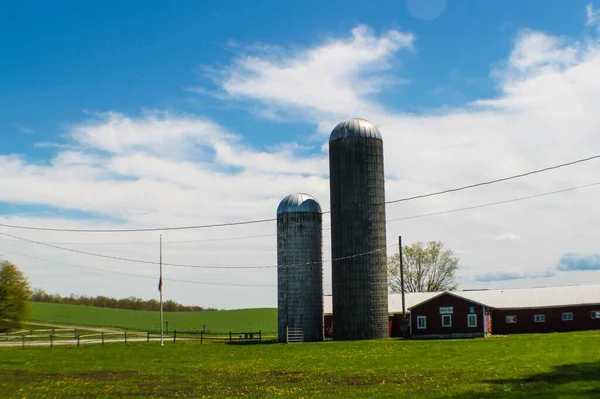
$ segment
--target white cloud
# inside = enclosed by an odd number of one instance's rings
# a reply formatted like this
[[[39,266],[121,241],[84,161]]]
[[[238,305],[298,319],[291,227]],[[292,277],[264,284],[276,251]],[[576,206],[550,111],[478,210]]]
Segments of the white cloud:
[[[595,10],[593,4],[589,3],[586,8],[586,17],[587,15],[586,24],[588,26],[600,26],[600,10]]]
[[[69,139],[68,147],[59,147],[54,157],[47,163],[30,163],[25,157],[14,155],[0,156],[0,202],[18,205],[40,205],[54,207],[64,211],[81,211],[110,218],[63,220],[59,211],[52,219],[40,219],[41,214],[18,213],[0,218],[1,223],[42,227],[59,226],[84,229],[115,228],[126,226],[150,227],[216,223],[226,221],[273,218],[279,201],[293,191],[310,191],[327,206],[326,156],[308,157],[298,156],[306,147],[285,143],[260,151],[242,143],[243,139],[217,124],[202,118],[151,112],[136,118],[110,112],[70,128],[66,135]],[[150,276],[156,275],[156,266],[112,260],[66,252],[0,236],[0,253],[24,266],[34,285],[67,293],[80,293],[153,296],[156,283],[151,280],[126,276],[98,274],[92,279],[84,277],[91,271],[29,259],[27,255],[79,265]],[[275,237],[263,237],[275,232],[274,222],[254,226],[196,231],[165,232],[165,262],[201,265],[250,266],[275,265]],[[258,285],[271,287],[235,287],[236,295],[225,294],[234,288],[190,283],[166,283],[165,288],[172,299],[214,307],[261,306],[271,305],[276,279],[275,269],[228,270],[172,268],[166,267],[165,277],[172,279]],[[68,248],[137,259],[156,261],[158,233],[106,234],[49,233],[0,228],[0,232],[43,242],[107,242],[120,243],[147,241],[147,245],[63,245]],[[245,240],[207,241],[215,238],[248,235],[264,236]],[[58,273],[48,275],[39,273],[40,264]],[[59,273],[75,273],[78,284]],[[169,243],[182,240],[188,243]]]
[[[228,71],[236,80],[225,78],[221,81],[223,92],[243,95],[290,113],[301,107],[306,110],[303,115],[318,126],[324,140],[341,115],[371,119],[382,130],[385,144],[387,198],[395,198],[462,185],[517,173],[592,155],[600,143],[597,135],[600,82],[596,75],[600,67],[600,53],[594,38],[574,39],[526,29],[516,37],[512,51],[490,74],[498,85],[498,94],[458,108],[422,115],[392,112],[361,90],[369,81],[360,74],[351,75],[339,88],[322,82],[339,82],[336,68],[320,68],[312,71],[318,83],[310,91],[312,96],[299,96],[294,82],[303,76],[302,72],[314,65],[325,65],[328,57],[316,58],[329,44],[295,53],[293,68],[287,68],[284,62],[273,62],[269,58],[253,59],[252,73],[240,73],[240,62],[234,63]],[[484,270],[503,270],[506,262],[517,263],[530,270],[523,275],[535,276],[555,264],[565,249],[557,247],[582,246],[593,249],[592,231],[585,225],[580,225],[572,219],[583,220],[594,202],[588,198],[592,189],[501,206],[494,209],[476,210],[450,216],[402,222],[402,232],[415,239],[443,238],[452,247],[470,249],[462,258],[466,264],[480,264]],[[593,182],[597,179],[593,163],[568,168],[533,177],[417,202],[388,206],[388,218],[514,198]],[[515,227],[539,250],[535,256],[525,245],[489,259],[481,254],[496,251],[482,233]],[[559,238],[553,233],[562,223],[575,224],[587,238],[581,241]],[[351,40],[341,40],[342,59],[351,59],[358,45]],[[389,48],[384,54],[388,66],[398,58],[401,48]],[[375,70],[383,80],[389,75],[399,78],[389,70],[381,68]],[[399,223],[389,223],[388,234],[392,239]],[[288,79],[277,79],[278,73],[295,73]],[[555,251],[546,251],[547,243],[557,243]],[[355,59],[349,68],[364,64]],[[274,96],[271,84],[279,89]],[[573,207],[577,207],[577,216],[573,215]]]
[[[308,191],[329,209],[327,135],[342,118],[360,116],[377,123],[384,137],[387,200],[483,181],[592,155],[599,146],[598,128],[600,51],[587,42],[526,30],[517,37],[513,49],[491,75],[499,87],[498,94],[458,108],[417,115],[392,112],[374,96],[386,81],[404,81],[411,76],[398,76],[398,57],[413,48],[413,34],[391,31],[378,35],[359,25],[349,37],[333,39],[291,52],[265,44],[256,55],[238,57],[217,76],[224,98],[262,104],[268,118],[278,115],[297,117],[314,124],[319,139],[310,142],[316,155],[305,156],[305,143],[272,143],[264,148],[253,147],[243,139],[249,132],[231,130],[205,117],[148,111],[138,118],[110,111],[68,128],[66,147],[57,147],[55,157],[42,164],[14,154],[0,155],[0,201],[10,204],[40,205],[104,215],[110,220],[55,217],[47,220],[24,213],[0,218],[0,222],[37,226],[112,227],[121,225],[147,227],[200,224],[275,217],[276,204],[289,192]],[[442,239],[448,248],[460,250],[465,286],[478,284],[476,276],[524,277],[512,280],[510,284],[573,283],[600,277],[599,272],[546,274],[548,268],[555,268],[564,253],[598,253],[594,227],[600,221],[592,188],[468,211],[388,223],[388,244],[395,244],[400,233],[405,243]],[[227,241],[204,241],[222,237],[275,234],[274,223],[225,228],[165,233],[165,262],[217,265],[275,265],[276,240],[273,236]],[[598,160],[547,173],[452,194],[387,206],[388,220],[492,202],[596,182]],[[40,241],[114,243],[110,245],[65,245],[74,248],[140,259],[157,260],[158,233],[110,234],[46,233],[0,228],[0,232],[18,235]],[[14,255],[32,276],[33,283],[53,291],[116,295],[156,295],[154,281],[101,275],[86,278],[82,270],[72,282],[39,273],[41,262]],[[275,306],[277,289],[210,286],[174,283],[166,286],[169,298],[183,302],[218,307]],[[156,276],[156,267],[95,258],[1,239],[0,251],[10,251],[84,265]],[[227,270],[166,268],[170,278],[192,280],[275,285],[275,269]],[[501,251],[490,237],[517,230],[524,245]],[[324,230],[324,258],[330,258],[329,232]],[[113,245],[130,241],[146,241],[152,244]],[[330,284],[330,269],[325,263],[325,283]],[[505,283],[485,282],[486,286]]]
[[[498,75],[502,77],[509,82],[526,80],[538,75],[564,71],[565,69],[577,64],[585,54],[579,43],[570,41],[568,39],[554,36],[545,33],[528,30],[523,30],[520,34],[515,46],[503,69],[494,71]]]
[[[494,237],[494,241],[515,241],[520,239],[520,237],[518,235],[510,233],[503,233],[505,234],[501,234]]]
[[[188,157],[196,154],[199,149],[221,139],[235,139],[232,134],[227,133],[225,129],[209,120],[195,116],[183,116],[173,117],[166,113],[154,111],[146,113],[143,117],[135,119],[113,112],[102,113],[97,120],[73,126],[70,136],[83,147],[115,154],[136,151],[143,151],[164,157],[175,158]]]
[[[330,115],[338,118],[342,115],[354,114],[372,108],[373,104],[367,98],[370,94],[378,93],[386,85],[403,82],[405,80],[383,73],[392,67],[392,57],[398,50],[412,50],[414,37],[411,33],[403,33],[393,29],[377,37],[367,26],[359,25],[353,29],[351,37],[346,39],[331,39],[322,44],[305,50],[289,53],[278,51],[268,52],[261,57],[256,55],[241,55],[223,74],[220,81],[223,90],[233,98],[248,98],[262,100],[267,106],[277,109],[284,109],[290,112],[311,110],[318,111],[320,115]]]
[[[5,188],[0,195],[0,201],[25,204],[42,204],[61,208],[100,213],[117,217],[133,218],[130,222],[143,222],[134,218],[136,213],[144,214],[150,211],[190,207],[194,215],[207,217],[214,221],[224,218],[248,216],[247,210],[239,208],[240,201],[274,201],[296,187],[325,181],[322,176],[326,169],[325,156],[306,158],[296,156],[297,147],[284,146],[273,151],[258,151],[241,144],[240,139],[215,123],[193,117],[150,114],[138,119],[110,112],[106,118],[74,126],[69,134],[74,144],[80,147],[80,151],[66,150],[58,152],[48,165],[28,164],[24,158],[16,156],[0,157],[0,184]],[[205,206],[194,207],[198,200],[205,200],[207,204],[219,203],[224,211],[217,213]],[[273,210],[256,208],[254,212],[262,217]],[[222,171],[233,167],[236,173]],[[58,184],[62,190],[52,189]]]
[[[34,133],[35,131],[32,129],[24,125],[16,123],[12,123],[9,125],[13,127],[16,129],[20,132],[24,134],[28,134],[29,135]]]

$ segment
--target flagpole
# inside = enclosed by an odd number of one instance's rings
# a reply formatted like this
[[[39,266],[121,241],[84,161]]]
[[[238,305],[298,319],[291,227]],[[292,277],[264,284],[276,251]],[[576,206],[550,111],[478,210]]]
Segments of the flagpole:
[[[163,304],[162,295],[163,297],[162,288],[162,235],[160,235],[160,291],[160,313],[161,335],[161,346],[164,346],[163,337],[163,328],[164,324],[163,319]]]

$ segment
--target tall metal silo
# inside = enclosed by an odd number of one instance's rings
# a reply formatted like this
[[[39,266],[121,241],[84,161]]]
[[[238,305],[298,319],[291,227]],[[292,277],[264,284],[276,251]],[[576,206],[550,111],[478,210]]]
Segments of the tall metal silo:
[[[350,119],[338,124],[331,133],[329,143],[332,259],[333,338],[339,340],[380,339],[389,337],[388,316],[386,228],[383,146],[382,134],[374,125],[363,119]]]
[[[303,329],[304,341],[323,341],[323,280],[322,257],[322,210],[316,199],[306,193],[295,193],[284,198],[279,205],[277,211],[278,305],[278,337],[280,342],[286,342],[286,327]]]

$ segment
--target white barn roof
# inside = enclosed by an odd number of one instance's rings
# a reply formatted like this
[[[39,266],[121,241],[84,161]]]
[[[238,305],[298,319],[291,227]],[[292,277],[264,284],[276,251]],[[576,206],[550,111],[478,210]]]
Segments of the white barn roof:
[[[515,289],[492,290],[476,291],[460,291],[454,293],[462,297],[483,303],[491,307],[511,309],[520,308],[541,308],[565,306],[600,304],[600,285],[580,285],[576,286],[565,286]]]
[[[426,292],[422,293],[409,293],[405,294],[406,305],[407,312],[409,307],[414,306],[427,300],[435,296],[441,294],[438,292]],[[388,297],[388,311],[390,314],[395,313],[402,313],[402,301],[401,294],[390,294]],[[324,297],[324,314],[332,314],[332,296],[330,295]]]
[[[538,308],[596,304],[600,305],[600,284],[593,285],[564,286],[552,287],[526,288],[494,290],[459,291],[451,291],[455,295],[473,301],[481,303],[493,308],[515,309],[520,308]],[[444,292],[427,292],[423,293],[405,293],[407,313],[412,306],[413,307],[429,300]],[[402,300],[400,294],[389,294],[388,310],[390,314],[397,314],[402,312]],[[332,315],[332,295],[324,296],[324,314]]]

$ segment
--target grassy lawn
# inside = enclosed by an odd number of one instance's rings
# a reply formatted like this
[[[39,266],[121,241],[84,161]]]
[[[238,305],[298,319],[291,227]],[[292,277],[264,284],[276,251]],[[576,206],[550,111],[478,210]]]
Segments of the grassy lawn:
[[[30,321],[72,325],[108,327],[142,331],[160,331],[160,312],[125,310],[84,306],[48,303],[31,303],[32,312],[29,318]],[[169,331],[176,329],[180,331],[198,331],[202,329],[202,325],[206,323],[206,330],[216,332],[245,332],[262,330],[263,332],[272,333],[277,331],[277,310],[273,308],[265,309],[252,309],[217,311],[189,312],[178,312],[164,313],[164,320],[168,321]]]
[[[169,342],[162,348],[156,343],[111,344],[103,346],[40,348],[0,348],[0,398],[31,397],[39,398],[60,397],[80,398],[115,397],[324,397],[454,398],[509,397],[539,398],[570,397],[600,397],[600,332],[578,333],[513,336],[502,338],[436,341],[401,341],[397,340],[317,343],[313,344],[272,344],[240,345]]]

